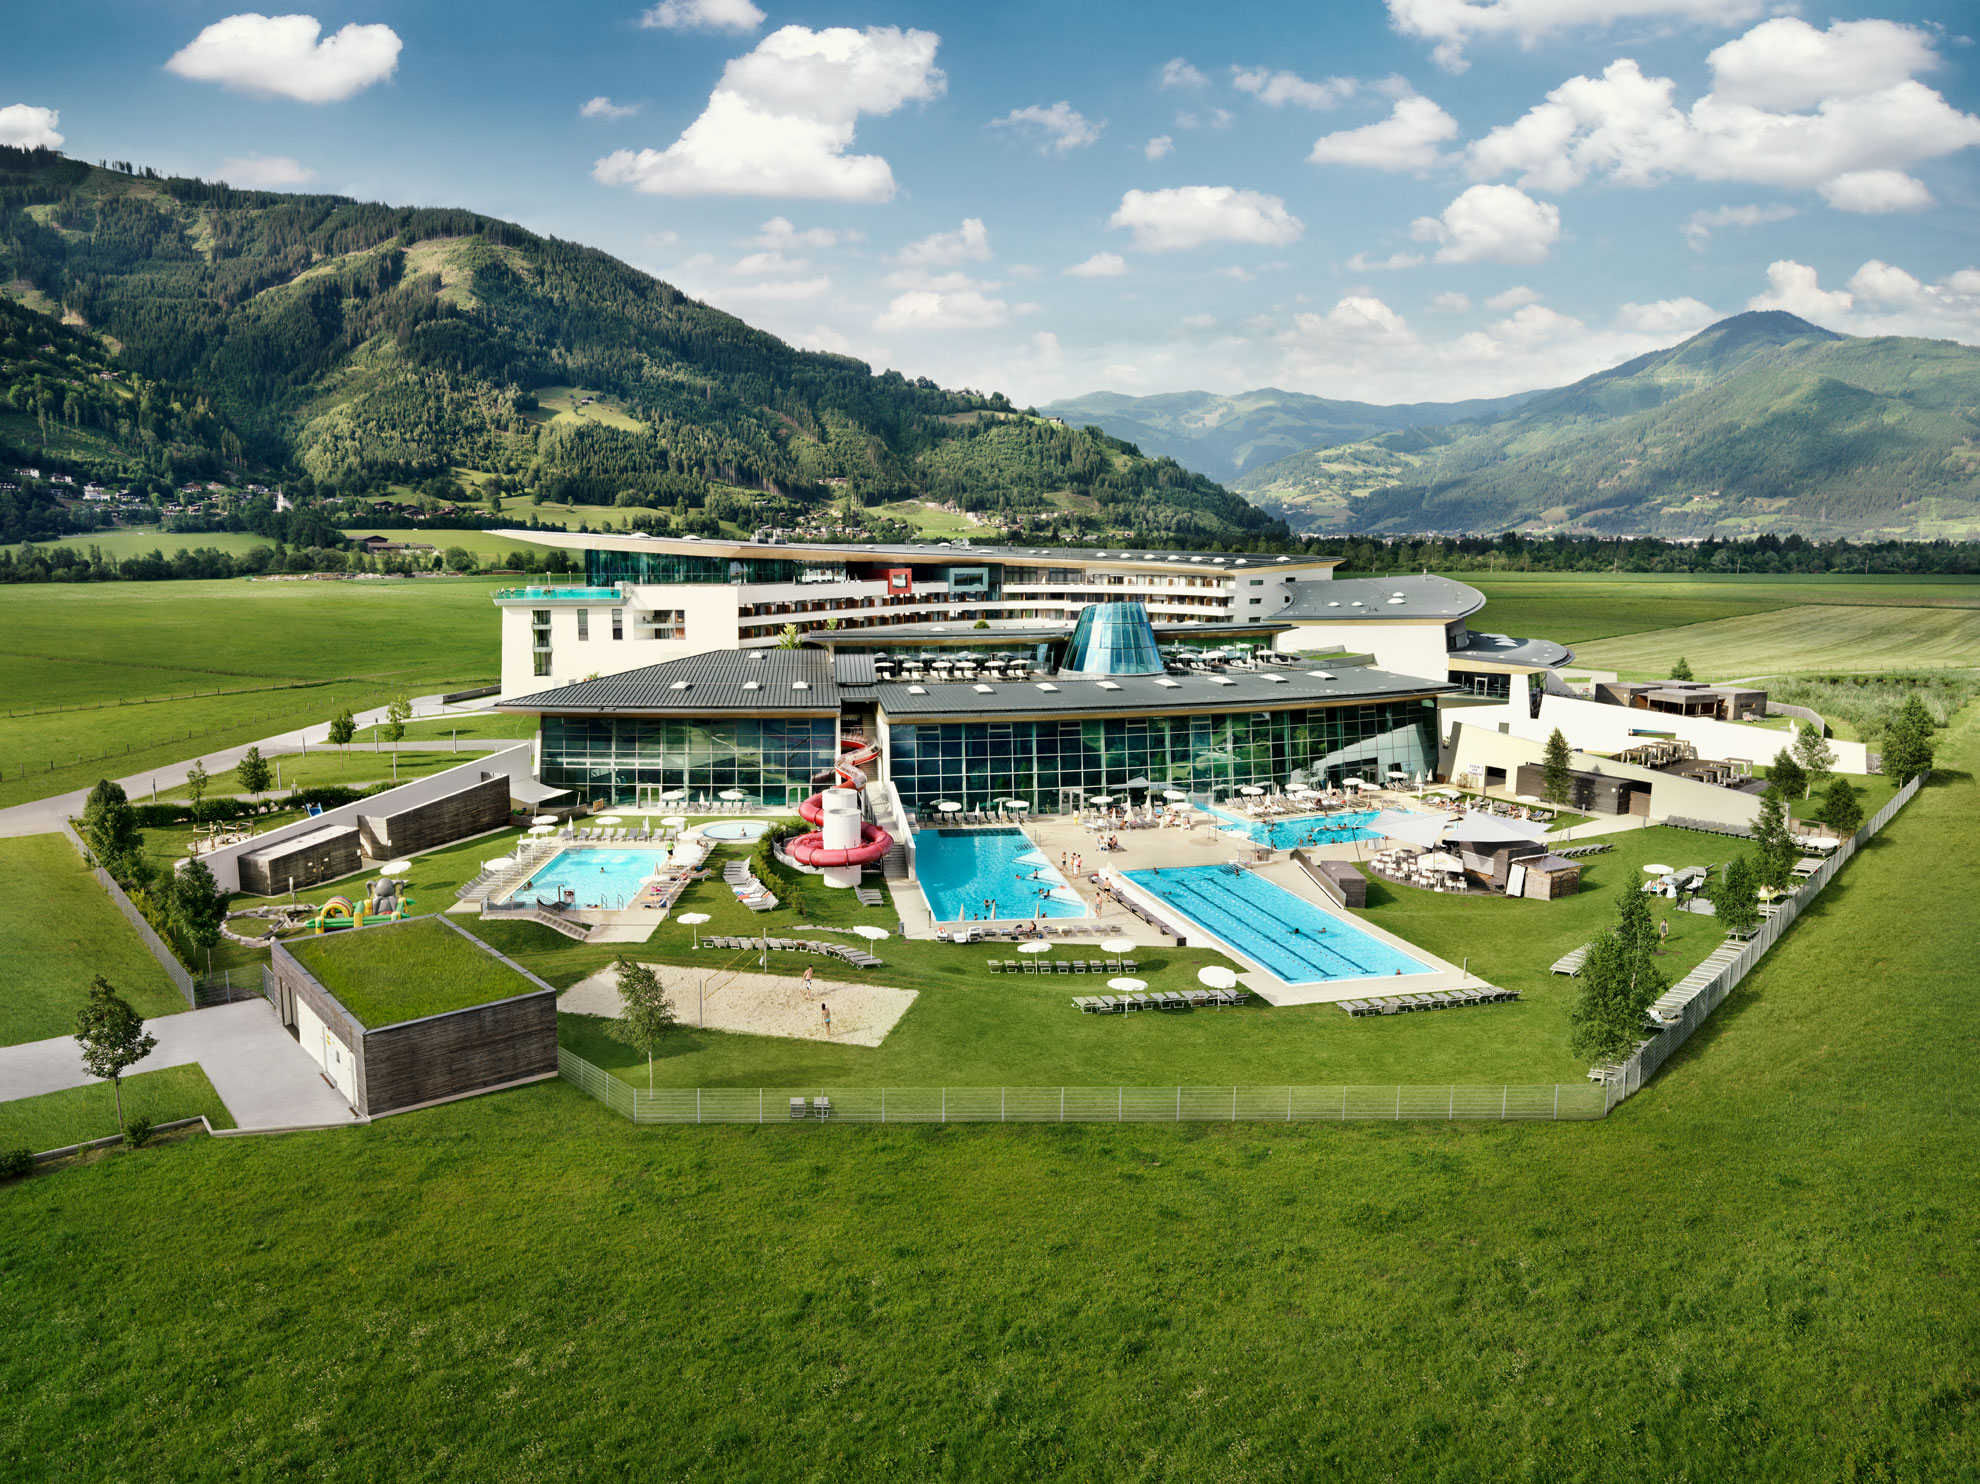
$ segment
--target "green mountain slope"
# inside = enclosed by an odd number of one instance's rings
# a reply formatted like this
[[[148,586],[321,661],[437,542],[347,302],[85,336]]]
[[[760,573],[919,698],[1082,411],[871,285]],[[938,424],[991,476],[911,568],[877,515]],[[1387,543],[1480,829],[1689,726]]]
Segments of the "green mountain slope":
[[[700,511],[716,493],[757,521],[795,519],[832,501],[861,506],[921,495],[1047,529],[1176,544],[1240,544],[1284,535],[1277,521],[1207,479],[1098,434],[1022,413],[1000,395],[953,392],[842,356],[802,352],[602,253],[463,210],[401,208],[96,169],[49,152],[0,148],[0,280],[15,301],[47,304],[98,335],[132,373],[191,387],[238,436],[241,465],[308,475],[314,492],[345,495],[466,472],[506,490],[542,491],[549,498]],[[168,458],[133,435],[118,445],[128,461],[155,470]]]
[[[1091,423],[1156,455],[1168,457],[1219,480],[1230,480],[1294,452],[1368,438],[1381,432],[1503,416],[1539,393],[1461,402],[1379,405],[1330,399],[1266,388],[1229,397],[1198,391],[1139,396],[1097,392],[1049,404],[1039,411],[1075,424]]]
[[[1966,537],[1980,532],[1980,350],[1945,341],[1840,337],[1788,314],[1742,313],[1682,343],[1534,398],[1507,417],[1398,432],[1299,454],[1248,474],[1239,490],[1303,529],[1393,531],[1554,527],[1679,536],[1786,531],[1822,536]]]

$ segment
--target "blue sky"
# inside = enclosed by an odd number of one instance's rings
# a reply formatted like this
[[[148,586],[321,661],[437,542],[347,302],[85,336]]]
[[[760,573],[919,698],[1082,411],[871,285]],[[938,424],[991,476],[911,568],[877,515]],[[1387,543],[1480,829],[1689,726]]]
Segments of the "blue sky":
[[[16,10],[0,60],[0,137],[248,184],[327,190],[398,203],[464,205],[603,248],[794,341],[1034,402],[1076,392],[1279,387],[1386,402],[1489,395],[1562,382],[1678,338],[1729,311],[1777,305],[1847,332],[1929,334],[1980,344],[1980,81],[1971,7],[1941,2],[1832,12],[1752,0],[1364,0],[1222,7],[1145,4],[778,4],[773,0],[550,4],[365,1],[274,18],[193,0],[75,0]]]

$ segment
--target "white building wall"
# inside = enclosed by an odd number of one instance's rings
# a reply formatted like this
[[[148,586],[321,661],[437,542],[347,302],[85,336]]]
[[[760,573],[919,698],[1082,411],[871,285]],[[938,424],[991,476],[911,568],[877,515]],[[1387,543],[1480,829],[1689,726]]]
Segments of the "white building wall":
[[[1549,694],[1543,696],[1539,718],[1531,718],[1524,695],[1507,705],[1465,709],[1466,724],[1494,729],[1506,724],[1514,735],[1543,742],[1557,726],[1574,750],[1597,753],[1617,753],[1643,744],[1647,738],[1631,735],[1632,729],[1669,733],[1696,746],[1699,757],[1716,760],[1744,760],[1766,766],[1780,749],[1793,746],[1796,732],[1719,721],[1711,718],[1690,718]],[[1867,750],[1863,743],[1830,739],[1839,773],[1867,774],[1869,770]]]
[[[1650,783],[1650,823],[1676,816],[1727,825],[1750,826],[1759,814],[1760,796],[1578,752],[1570,753],[1573,768],[1606,777],[1635,779]],[[1473,769],[1501,768],[1511,783],[1519,766],[1543,762],[1544,741],[1475,724],[1473,718],[1487,713],[1469,710],[1454,732],[1454,741],[1446,750],[1444,772],[1454,779]]]
[[[623,603],[506,603],[501,606],[502,697],[506,699],[596,675],[609,675],[701,652],[739,647],[739,587],[721,584],[687,584],[671,586],[629,585]],[[636,637],[648,629],[647,616],[656,610],[685,612],[686,639],[655,640]],[[532,615],[541,607],[550,611],[552,669],[548,677],[536,674]],[[611,611],[616,605],[624,611],[623,639],[612,639]],[[581,606],[587,611],[587,639],[579,640],[577,611]]]
[[[1447,680],[1449,671],[1446,626],[1443,621],[1360,620],[1337,623],[1302,624],[1276,637],[1275,648],[1285,653],[1340,647],[1352,652],[1373,654],[1378,667],[1398,674],[1440,681]]]

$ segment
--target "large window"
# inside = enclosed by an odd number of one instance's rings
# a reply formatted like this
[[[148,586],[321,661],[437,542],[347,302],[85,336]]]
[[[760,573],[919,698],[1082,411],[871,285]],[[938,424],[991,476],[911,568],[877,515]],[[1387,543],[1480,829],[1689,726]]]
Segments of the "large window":
[[[548,786],[572,788],[585,800],[632,805],[644,784],[666,791],[685,790],[693,801],[713,798],[725,790],[738,790],[753,802],[782,805],[810,795],[813,776],[828,770],[836,757],[837,727],[835,718],[744,718],[713,720],[544,716],[542,720],[541,780]]]
[[[594,586],[610,586],[622,583],[668,584],[820,583],[848,580],[845,564],[777,558],[734,558],[637,551],[591,550],[585,553],[587,582]]]
[[[551,627],[551,609],[533,609],[532,614],[532,643],[534,670],[536,677],[549,676],[552,672]]]
[[[1296,711],[1223,713],[1084,721],[995,721],[891,726],[888,772],[909,808],[926,808],[943,799],[973,803],[1001,797],[1027,798],[1035,810],[1058,810],[1063,790],[1078,789],[1088,795],[1121,793],[1131,779],[1146,778],[1153,787],[1222,794],[1246,785],[1337,785],[1345,778],[1386,779],[1392,768],[1412,775],[1435,770],[1436,705],[1427,699]]]

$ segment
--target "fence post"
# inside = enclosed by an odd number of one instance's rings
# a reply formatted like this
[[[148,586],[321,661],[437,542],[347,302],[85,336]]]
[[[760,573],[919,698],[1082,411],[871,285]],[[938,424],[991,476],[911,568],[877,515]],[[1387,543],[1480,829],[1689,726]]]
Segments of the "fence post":
[[[1234,1086],[1233,1091],[1232,1108],[1231,1121],[1236,1121],[1237,1113],[1238,1087]]]
[[[1400,1096],[1402,1088],[1398,1085],[1396,1091],[1395,1121],[1400,1121]]]
[[[1502,1084],[1502,1111],[1501,1116],[1502,1122],[1506,1120],[1509,1095],[1509,1086]]]
[[[1124,1088],[1117,1085],[1117,1121],[1124,1121]]]
[[[941,1089],[941,1122],[946,1124],[946,1086]]]
[[[880,1107],[881,1115],[880,1120],[883,1124],[886,1120],[885,1114],[886,1110],[885,1105],[885,1090],[883,1086],[880,1091]]]
[[[1061,1091],[1060,1110],[1060,1121],[1065,1122],[1065,1089],[1062,1085]]]
[[[1000,1087],[1000,1122],[1007,1121],[1007,1089]]]
[[[759,1087],[759,1124],[764,1123],[764,1096],[763,1089]]]
[[[1176,1121],[1180,1121],[1181,1088],[1179,1085],[1176,1090]]]
[[[1553,1119],[1558,1122],[1558,1107],[1560,1086],[1557,1082],[1554,1086],[1553,1113]],[[1607,1110],[1607,1086],[1605,1082],[1605,1113]]]
[[[697,1106],[696,1120],[697,1126],[702,1122],[702,1102],[701,1089],[697,1086],[696,1093],[696,1108]]]

